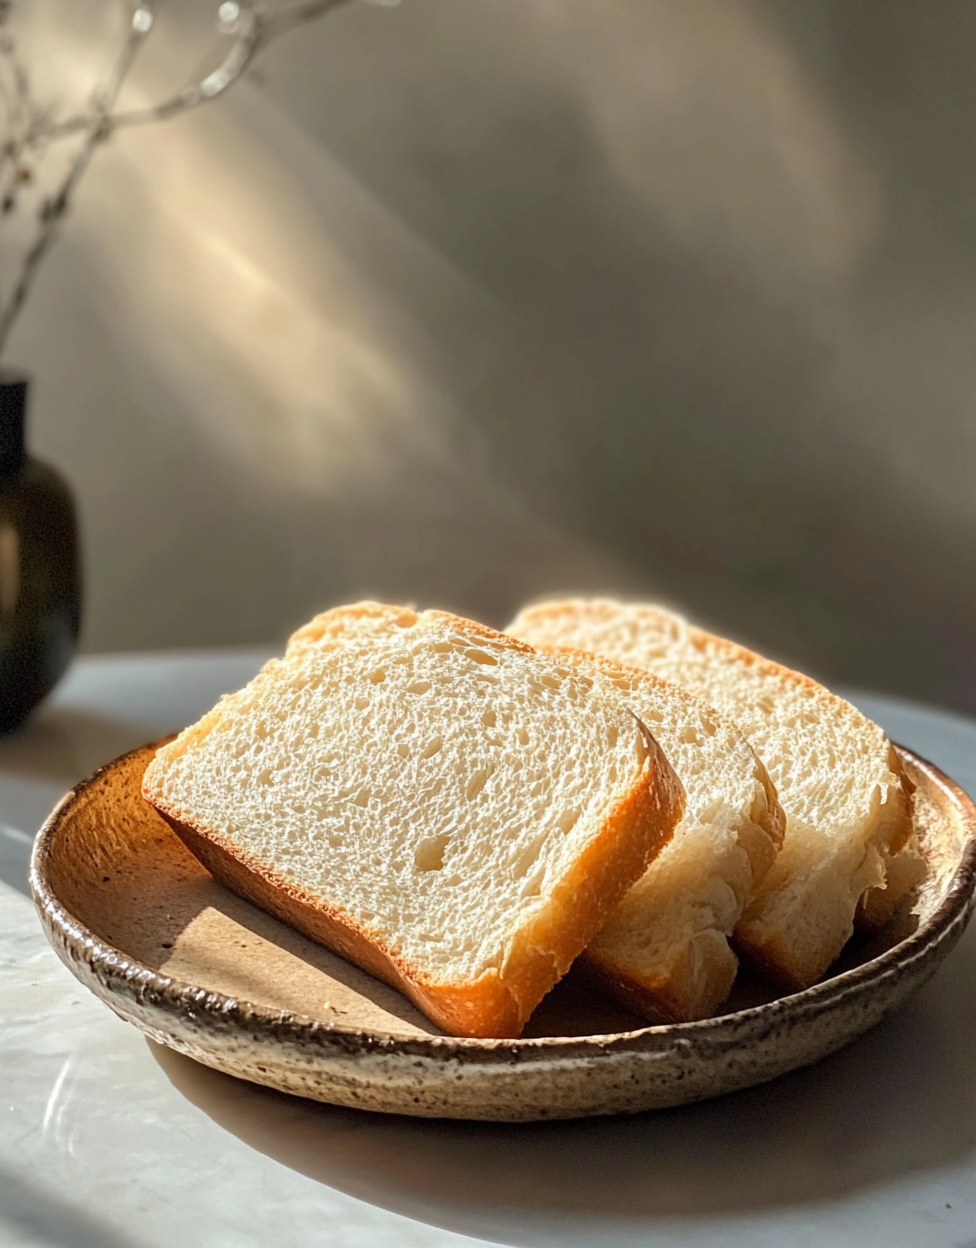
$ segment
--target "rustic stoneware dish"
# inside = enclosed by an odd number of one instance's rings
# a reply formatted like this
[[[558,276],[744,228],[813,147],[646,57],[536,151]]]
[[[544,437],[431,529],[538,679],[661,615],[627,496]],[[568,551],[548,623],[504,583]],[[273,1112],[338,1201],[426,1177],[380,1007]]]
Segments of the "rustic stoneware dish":
[[[573,985],[571,975],[543,1002],[520,1041],[458,1039],[442,1035],[401,995],[217,885],[140,794],[141,779],[155,746],[119,758],[69,793],[49,818],[35,846],[31,875],[33,895],[50,942],[69,969],[116,1012],[154,1040],[229,1074],[295,1094],[363,1109],[427,1116],[514,1121],[631,1112],[675,1105],[757,1084],[828,1055],[891,1013],[925,982],[961,936],[973,908],[976,882],[976,810],[966,794],[933,766],[901,749],[916,792],[916,824],[929,875],[881,934],[851,944],[829,978],[805,992],[777,998],[760,984],[743,983],[725,1015],[700,1023],[651,1026]]]

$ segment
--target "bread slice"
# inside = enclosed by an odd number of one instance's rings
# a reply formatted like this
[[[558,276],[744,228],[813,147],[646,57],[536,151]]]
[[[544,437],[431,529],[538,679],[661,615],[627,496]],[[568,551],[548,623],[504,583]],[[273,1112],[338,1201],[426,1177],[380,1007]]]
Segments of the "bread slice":
[[[902,849],[912,832],[911,789],[897,755],[881,730],[849,704],[813,681],[726,640],[708,634],[663,608],[595,599],[544,603],[522,611],[509,631],[535,645],[586,648],[675,681],[736,721],[768,769],[788,819],[783,849],[750,900],[734,932],[738,948],[793,989],[806,987],[822,976],[850,937],[859,900],[866,891],[885,884],[884,860]]]
[[[684,808],[681,786],[652,737],[616,693],[525,644],[453,615],[363,606],[351,614],[378,626],[338,641],[317,625],[316,640],[298,638],[285,661],[271,661],[252,682],[160,749],[145,775],[143,792],[217,878],[227,886],[404,991],[441,1029],[461,1036],[517,1036],[535,1005],[597,932],[607,915],[667,841]]]
[[[615,998],[649,1018],[685,1022],[711,1017],[728,997],[737,973],[737,960],[729,942],[750,894],[770,869],[782,842],[786,819],[765,768],[736,726],[677,685],[636,669],[574,650],[553,652],[584,673],[609,681],[652,732],[685,787],[686,811],[672,838],[617,907],[577,961],[579,969]]]
[[[652,733],[685,786],[688,806],[674,836],[617,908],[577,962],[575,967],[627,1006],[649,1017],[685,1021],[709,1017],[729,995],[738,963],[728,941],[752,887],[766,873],[782,841],[785,818],[768,775],[739,730],[679,687],[643,671],[575,650],[556,652],[561,661],[618,694]],[[326,612],[292,635],[285,659],[300,657],[311,647],[397,629],[399,609],[371,603]]]

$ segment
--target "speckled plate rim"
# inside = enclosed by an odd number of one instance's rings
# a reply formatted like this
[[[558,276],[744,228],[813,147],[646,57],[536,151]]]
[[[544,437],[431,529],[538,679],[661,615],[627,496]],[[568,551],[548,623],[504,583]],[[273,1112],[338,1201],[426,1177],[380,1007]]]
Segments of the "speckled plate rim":
[[[878,956],[800,992],[699,1022],[653,1025],[625,1032],[579,1037],[547,1037],[523,1039],[477,1039],[435,1036],[408,1038],[355,1029],[235,998],[160,973],[103,941],[67,910],[57,897],[47,876],[52,846],[76,801],[106,774],[149,747],[143,746],[109,762],[67,793],[50,814],[36,840],[31,860],[30,885],[42,925],[62,959],[66,951],[98,972],[103,986],[137,1002],[208,1015],[221,1031],[237,1026],[259,1034],[262,1040],[281,1043],[296,1040],[350,1055],[373,1051],[394,1056],[462,1059],[465,1065],[493,1065],[500,1062],[525,1064],[660,1051],[670,1040],[677,1049],[703,1039],[711,1050],[723,1048],[724,1032],[729,1046],[737,1045],[743,1024],[765,1022],[764,1030],[825,1012],[899,974],[921,959],[932,960],[935,947],[949,942],[949,950],[962,934],[976,904],[976,806],[962,788],[937,767],[905,747],[895,748],[942,789],[960,814],[966,837],[960,860],[935,911],[911,935]]]

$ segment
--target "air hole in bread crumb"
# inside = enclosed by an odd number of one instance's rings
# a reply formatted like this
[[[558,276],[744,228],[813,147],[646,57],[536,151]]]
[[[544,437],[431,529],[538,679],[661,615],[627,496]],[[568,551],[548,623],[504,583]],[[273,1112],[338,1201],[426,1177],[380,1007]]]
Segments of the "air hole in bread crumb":
[[[515,863],[514,870],[515,879],[523,879],[528,874],[538,858],[544,838],[542,838],[524,848]]]
[[[557,821],[557,825],[563,833],[569,833],[578,821],[581,813],[580,808],[566,810]]]
[[[610,725],[607,732],[608,745],[611,749],[616,746],[619,738],[619,728],[615,725]]]
[[[725,803],[721,797],[717,797],[703,809],[697,815],[699,822],[705,824],[717,822],[725,809]]]
[[[433,738],[419,756],[423,759],[429,759],[441,750],[443,743],[443,739],[440,735]]]
[[[360,807],[365,807],[369,802],[371,795],[371,790],[369,786],[364,786],[359,792],[354,799],[355,804]]]
[[[486,783],[489,776],[489,772],[487,768],[480,768],[471,775],[467,782],[465,790],[465,795],[468,801],[474,800],[480,794]]]
[[[482,650],[475,648],[469,648],[464,650],[465,657],[477,663],[490,666],[495,666],[499,663],[495,657]]]
[[[517,737],[520,744],[524,746],[529,744],[529,736],[527,732],[524,728],[519,728],[517,731]]]
[[[271,786],[273,782],[272,770],[269,766],[260,771],[257,778],[259,783],[266,786]]]
[[[489,728],[496,728],[497,716],[494,710],[489,709],[484,712],[481,718],[484,725]]]
[[[450,839],[450,834],[443,834],[422,841],[415,850],[414,861],[416,869],[421,872],[437,871],[443,869],[445,852]]]
[[[544,876],[544,871],[539,871],[529,879],[525,883],[520,893],[520,898],[525,899],[540,895],[542,883]]]
[[[710,736],[714,736],[717,731],[717,725],[707,717],[703,715],[700,718],[702,726],[707,734]]]
[[[406,686],[406,692],[413,694],[421,694],[429,691],[431,684],[429,680],[417,680]]]
[[[386,670],[379,668],[370,673],[368,678],[372,684],[377,684],[383,682],[386,678]]]
[[[701,745],[701,738],[694,726],[689,725],[682,730],[680,734],[680,740],[685,743],[695,745]]]
[[[356,698],[355,705],[357,709],[362,710],[366,709],[369,705],[369,699],[363,695]]]
[[[410,757],[410,748],[405,744],[401,744],[397,746],[397,753],[401,759],[406,759]]]

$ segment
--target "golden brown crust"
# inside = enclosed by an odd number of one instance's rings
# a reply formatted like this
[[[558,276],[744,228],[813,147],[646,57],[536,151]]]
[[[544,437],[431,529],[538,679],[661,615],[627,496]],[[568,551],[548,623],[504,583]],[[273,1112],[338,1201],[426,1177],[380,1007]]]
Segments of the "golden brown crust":
[[[516,933],[501,968],[484,972],[476,981],[467,984],[433,983],[339,910],[306,893],[268,864],[226,843],[218,831],[192,824],[186,812],[170,807],[165,800],[156,761],[147,770],[142,792],[207,869],[228,888],[404,992],[442,1029],[457,1036],[517,1038],[533,1009],[599,929],[605,919],[669,839],[684,810],[684,789],[651,734],[638,720],[647,751],[638,778],[605,818],[602,830],[587,845],[571,872],[555,889],[546,906]],[[364,618],[397,622],[392,613],[405,611],[374,603],[327,612],[300,632],[299,647],[338,644]],[[436,618],[484,644],[534,654],[534,648],[489,628],[437,611]],[[172,743],[183,748],[205,735],[219,720],[219,706]]]

